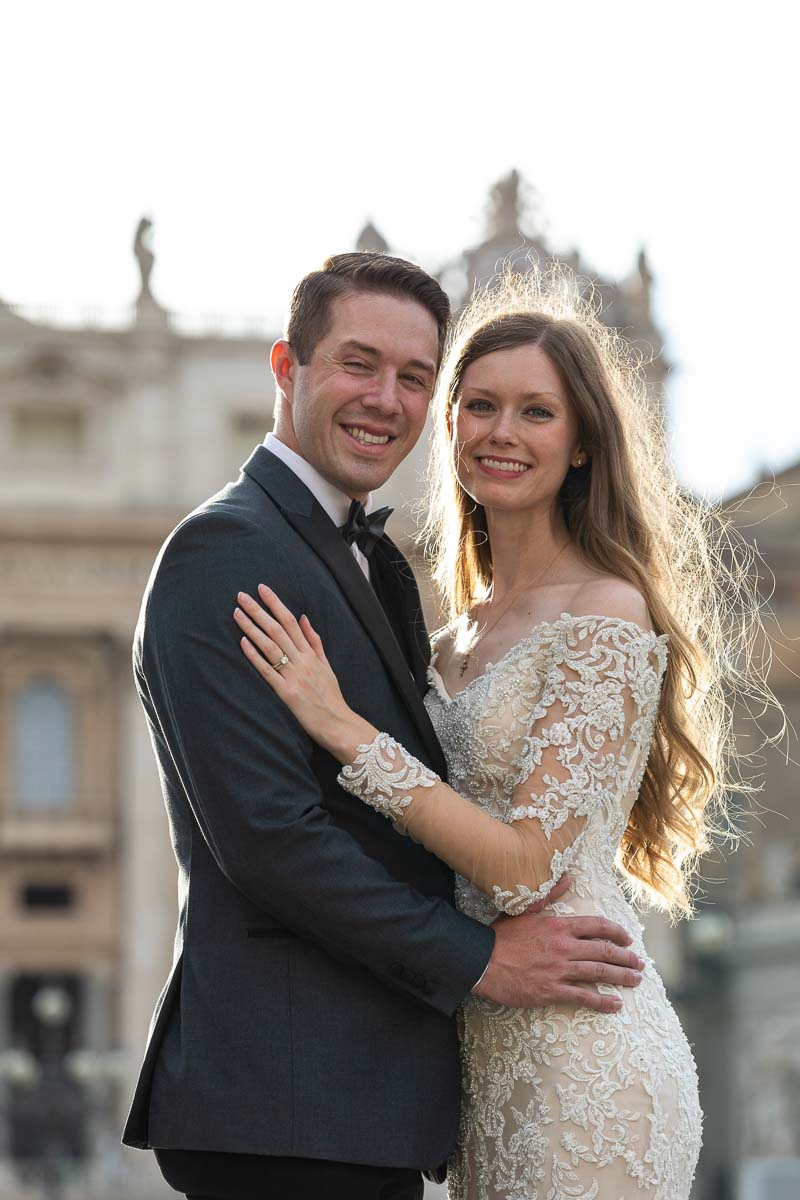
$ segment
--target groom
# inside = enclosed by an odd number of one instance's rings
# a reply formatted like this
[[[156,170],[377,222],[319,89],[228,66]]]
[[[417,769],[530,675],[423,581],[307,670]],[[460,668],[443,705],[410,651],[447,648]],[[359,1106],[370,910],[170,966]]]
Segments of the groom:
[[[486,927],[455,911],[451,870],[337,786],[338,764],[315,745],[243,657],[232,615],[238,593],[268,582],[296,614],[308,613],[351,706],[443,776],[446,766],[423,703],[429,650],[416,584],[407,562],[381,530],[381,519],[356,505],[386,481],[422,433],[449,320],[449,302],[437,283],[417,266],[383,254],[336,255],[298,284],[293,297],[286,338],[274,344],[271,361],[278,388],[275,429],[247,460],[242,475],[186,518],[161,549],[145,594],[134,647],[135,676],[156,753],[178,867],[180,908],[173,969],[156,1006],[145,1058],[123,1139],[127,1145],[153,1148],[165,1179],[180,1193],[215,1200],[419,1200],[422,1171],[443,1163],[453,1148],[458,1124],[460,1080],[455,1010],[471,990],[500,1004],[528,1006],[574,1001],[579,986],[589,1007],[612,1012],[614,997],[596,992],[593,981],[632,985],[638,964],[623,930],[602,919],[529,914]]]

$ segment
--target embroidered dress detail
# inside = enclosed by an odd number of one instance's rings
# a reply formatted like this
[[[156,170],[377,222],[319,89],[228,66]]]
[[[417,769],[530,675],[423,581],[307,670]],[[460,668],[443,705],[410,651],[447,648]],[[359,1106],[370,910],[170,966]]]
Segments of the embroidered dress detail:
[[[405,810],[412,802],[408,792],[418,787],[428,788],[440,781],[439,776],[410,754],[387,733],[378,733],[371,743],[358,746],[355,761],[343,767],[337,779],[340,786],[359,798],[382,815],[396,822],[401,822]]]
[[[688,1200],[699,1151],[702,1120],[692,1053],[644,944],[639,918],[626,899],[615,862],[631,808],[639,792],[654,731],[668,640],[617,617],[560,615],[559,620],[538,624],[525,639],[451,697],[432,663],[426,706],[447,758],[450,787],[516,837],[516,851],[502,855],[484,839],[457,875],[457,904],[462,911],[489,925],[502,913],[518,914],[545,895],[567,869],[573,888],[548,910],[567,915],[603,915],[625,927],[632,937],[631,949],[647,962],[640,987],[627,990],[598,984],[600,991],[619,994],[624,1006],[612,1016],[570,1006],[511,1010],[471,994],[460,1007],[459,1023],[462,1057],[462,1111],[457,1149],[448,1167],[449,1200]],[[426,838],[425,808],[436,814],[435,793],[417,793],[403,812],[407,830],[446,860],[447,841],[440,811],[436,842]]]

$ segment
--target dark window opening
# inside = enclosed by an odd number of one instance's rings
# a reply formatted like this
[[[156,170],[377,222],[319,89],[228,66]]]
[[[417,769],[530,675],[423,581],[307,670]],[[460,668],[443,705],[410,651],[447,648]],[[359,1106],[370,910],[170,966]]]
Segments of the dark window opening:
[[[57,910],[64,911],[73,907],[75,900],[74,890],[71,886],[63,884],[25,884],[20,891],[20,898],[21,906],[29,911]]]

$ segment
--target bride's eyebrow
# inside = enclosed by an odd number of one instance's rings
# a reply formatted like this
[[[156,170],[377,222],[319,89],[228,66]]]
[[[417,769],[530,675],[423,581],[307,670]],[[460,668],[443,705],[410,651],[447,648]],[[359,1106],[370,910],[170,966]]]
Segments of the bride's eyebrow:
[[[517,398],[518,402],[526,404],[543,400],[553,403],[563,403],[562,399],[556,393],[545,391],[525,392]],[[462,390],[461,396],[468,392],[470,396],[479,396],[496,401],[501,398],[499,394],[490,389],[472,385],[468,386]]]
[[[526,393],[520,397],[521,401],[526,403],[537,402],[544,399],[550,403],[562,403],[562,398],[555,393],[547,391]]]

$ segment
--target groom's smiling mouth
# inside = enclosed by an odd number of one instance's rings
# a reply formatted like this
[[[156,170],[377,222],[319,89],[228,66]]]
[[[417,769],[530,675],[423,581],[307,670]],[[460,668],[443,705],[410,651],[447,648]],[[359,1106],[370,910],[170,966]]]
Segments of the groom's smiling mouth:
[[[361,424],[343,424],[341,427],[349,439],[361,449],[374,454],[379,453],[394,440],[395,436],[383,430],[368,427]]]

